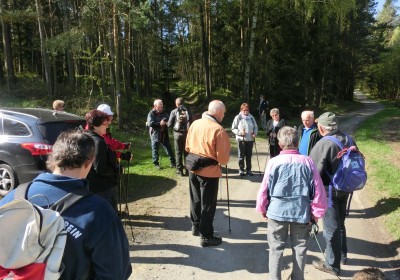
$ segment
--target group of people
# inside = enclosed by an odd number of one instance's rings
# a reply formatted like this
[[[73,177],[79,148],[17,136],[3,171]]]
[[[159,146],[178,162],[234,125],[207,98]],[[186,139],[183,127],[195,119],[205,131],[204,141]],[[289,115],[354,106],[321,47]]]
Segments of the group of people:
[[[184,159],[187,154],[185,150],[185,145],[188,129],[193,120],[193,116],[190,110],[185,107],[183,98],[180,97],[175,100],[176,108],[169,114],[165,111],[162,100],[158,99],[154,101],[154,105],[148,114],[146,123],[149,128],[149,132],[151,141],[152,155],[152,159],[154,166],[158,169],[160,169],[159,155],[159,146],[162,145],[169,158],[171,168],[176,168],[176,173],[183,176],[187,175],[186,170],[184,167]],[[175,150],[175,156],[173,152],[169,139],[168,128],[172,129],[173,133]]]
[[[313,111],[303,111],[301,115],[303,124],[297,129],[283,125],[279,126],[279,120],[276,115],[280,112],[273,109],[270,113],[274,123],[273,129],[266,124],[267,134],[270,130],[270,149],[274,149],[279,145],[279,154],[271,154],[271,158],[268,162],[262,183],[258,192],[256,209],[268,222],[268,229],[267,233],[270,250],[269,265],[271,279],[281,279],[280,275],[283,252],[287,240],[290,239],[292,248],[293,270],[290,279],[304,279],[304,268],[306,261],[307,245],[310,238],[309,232],[318,219],[322,218],[324,230],[323,235],[326,241],[325,261],[313,261],[313,266],[317,269],[337,276],[340,272],[341,266],[347,262],[347,249],[345,219],[347,202],[349,197],[349,193],[333,189],[329,194],[331,178],[338,168],[340,160],[337,156],[341,148],[332,141],[322,138],[327,135],[337,138],[346,147],[357,144],[338,129],[338,120],[335,114],[328,112],[322,114],[315,123]],[[276,133],[276,141],[272,141],[273,133]],[[332,202],[328,205],[328,195]]]
[[[281,279],[283,251],[289,238],[292,248],[293,269],[290,279],[303,279],[311,227],[322,218],[326,243],[325,261],[313,261],[314,268],[338,276],[342,265],[347,262],[347,250],[345,220],[346,205],[349,193],[334,190],[332,194],[332,205],[328,208],[327,195],[331,177],[338,167],[340,159],[336,157],[340,148],[333,142],[322,138],[327,135],[335,137],[346,146],[353,140],[338,130],[338,121],[336,115],[330,112],[323,113],[315,123],[313,111],[304,111],[301,115],[303,125],[297,129],[287,126],[284,120],[279,118],[279,110],[275,108],[270,111],[271,120],[261,125],[267,132],[271,153],[257,197],[256,210],[268,221],[269,265],[270,279]],[[85,131],[80,130],[64,132],[58,137],[46,164],[52,172],[41,174],[33,180],[28,191],[28,199],[40,193],[49,200],[38,202],[39,206],[48,206],[76,188],[88,189],[95,194],[80,201],[63,215],[67,224],[83,233],[77,238],[68,233],[64,260],[65,268],[62,279],[127,279],[132,271],[129,256],[129,244],[117,211],[116,189],[118,176],[121,172],[117,158],[131,160],[130,143],[124,143],[112,138],[108,130],[113,114],[108,104],[103,104],[86,114],[87,127]],[[222,243],[222,238],[214,233],[213,222],[216,210],[219,179],[222,175],[221,166],[229,163],[231,146],[229,136],[221,124],[226,112],[225,104],[218,100],[212,100],[201,119],[194,121],[191,112],[184,106],[182,98],[177,98],[175,108],[169,115],[164,111],[162,100],[154,100],[154,107],[149,113],[147,119],[151,141],[153,164],[159,169],[159,144],[163,145],[169,157],[171,166],[176,168],[178,174],[184,175],[184,171],[188,168],[190,199],[190,214],[193,236],[199,236],[201,247],[216,246]],[[240,113],[233,119],[232,130],[238,143],[239,175],[251,175],[251,160],[253,144],[258,132],[257,122],[249,112],[249,104],[243,103],[240,108]],[[173,154],[168,135],[168,128],[174,129],[175,155]],[[0,201],[0,206],[12,200],[15,196],[13,191]]]
[[[61,279],[128,279],[132,272],[128,240],[120,219],[117,207],[117,195],[118,175],[122,172],[118,163],[119,159],[131,160],[130,143],[123,143],[111,137],[108,127],[111,123],[113,113],[109,105],[103,103],[86,114],[87,126],[85,130],[78,129],[61,133],[54,144],[53,149],[47,160],[47,167],[53,173],[43,173],[37,176],[31,183],[27,192],[27,198],[37,205],[45,208],[49,207],[68,193],[75,192],[79,190],[90,192],[94,194],[86,197],[70,207],[62,216],[67,226],[67,240],[62,261],[65,267]],[[0,207],[14,199],[15,190],[11,192],[0,201]],[[63,111],[65,103],[61,100],[56,100],[53,105],[54,111]]]

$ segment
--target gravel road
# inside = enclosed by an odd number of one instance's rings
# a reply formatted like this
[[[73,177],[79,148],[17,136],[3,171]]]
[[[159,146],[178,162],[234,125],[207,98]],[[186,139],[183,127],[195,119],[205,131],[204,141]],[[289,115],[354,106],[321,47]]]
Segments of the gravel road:
[[[220,179],[220,188],[218,205],[214,223],[215,230],[223,239],[223,243],[218,247],[201,248],[198,237],[193,237],[190,230],[188,178],[175,177],[176,186],[165,194],[155,197],[141,199],[130,204],[133,221],[135,241],[131,243],[131,257],[133,268],[131,279],[139,280],[158,279],[178,280],[182,279],[205,280],[225,280],[268,279],[268,245],[266,233],[267,224],[254,209],[256,196],[262,177],[259,171],[265,168],[267,156],[267,142],[262,139],[257,139],[258,161],[256,154],[253,155],[253,170],[256,176],[240,178],[237,174],[237,152],[232,150],[232,156],[228,166],[228,181],[225,177]],[[347,265],[342,266],[340,279],[350,279],[355,272],[365,267],[380,267],[388,279],[400,279],[400,250],[392,245],[392,240],[382,225],[382,218],[377,216],[367,197],[372,194],[367,185],[366,189],[356,192],[353,198],[350,215],[346,221],[348,237],[349,257]],[[364,109],[348,114],[339,125],[342,131],[352,134],[356,126],[369,116],[382,109],[381,105],[367,99],[359,92],[354,96],[364,103]],[[314,260],[323,258],[315,240],[311,240],[304,279],[339,279],[317,270],[310,264]],[[291,270],[290,251],[286,248],[284,257],[283,280],[288,277]],[[322,235],[323,228],[320,221],[319,243],[323,249],[325,245]],[[230,220],[228,217],[227,184],[229,188],[230,204]]]

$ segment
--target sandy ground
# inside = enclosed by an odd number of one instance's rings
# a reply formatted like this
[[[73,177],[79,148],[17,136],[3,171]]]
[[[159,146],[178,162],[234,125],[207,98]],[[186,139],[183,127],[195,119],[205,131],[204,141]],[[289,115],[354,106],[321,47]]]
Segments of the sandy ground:
[[[228,279],[233,280],[268,279],[268,244],[266,234],[267,224],[254,209],[256,196],[262,177],[261,173],[265,167],[268,154],[266,140],[257,139],[257,157],[254,149],[253,162],[253,170],[256,176],[240,178],[237,174],[237,158],[236,151],[232,151],[232,156],[228,166],[228,181],[225,177],[220,179],[219,200],[214,225],[216,231],[223,239],[223,243],[218,247],[201,248],[198,237],[193,237],[190,230],[188,178],[176,177],[176,186],[163,195],[143,199],[130,203],[130,211],[133,222],[133,233],[135,238],[131,245],[131,257],[133,268],[133,274],[129,279],[145,280],[150,279],[188,279],[199,280]],[[365,267],[377,267],[383,270],[387,279],[400,279],[400,250],[394,247],[392,240],[382,225],[382,218],[377,216],[368,198],[372,194],[367,185],[365,189],[354,193],[350,215],[346,221],[349,251],[347,264],[342,267],[340,278],[316,270],[310,263],[314,260],[324,258],[315,240],[311,239],[304,279],[350,279],[355,272]],[[356,94],[356,98],[360,98],[365,105],[363,110],[355,112],[340,125],[341,130],[351,134],[356,126],[364,119],[383,108],[378,104],[370,101],[360,94]],[[290,250],[286,248],[282,273],[283,279],[287,279],[291,270]],[[322,235],[323,228],[320,221],[319,243],[324,250],[325,244]],[[227,200],[227,188],[229,188],[229,211]],[[131,235],[131,229],[128,225],[126,234]]]

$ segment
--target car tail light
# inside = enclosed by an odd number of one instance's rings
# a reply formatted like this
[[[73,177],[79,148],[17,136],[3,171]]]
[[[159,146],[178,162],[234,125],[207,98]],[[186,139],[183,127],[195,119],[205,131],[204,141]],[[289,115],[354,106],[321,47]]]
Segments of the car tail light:
[[[43,143],[23,143],[21,144],[22,148],[29,150],[33,156],[44,155],[48,155],[52,150],[52,145],[47,144]]]

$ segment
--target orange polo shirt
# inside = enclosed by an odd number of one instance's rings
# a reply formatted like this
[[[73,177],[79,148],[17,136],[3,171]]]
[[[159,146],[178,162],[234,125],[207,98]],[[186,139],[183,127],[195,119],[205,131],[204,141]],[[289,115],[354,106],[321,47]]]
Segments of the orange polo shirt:
[[[226,165],[228,163],[230,156],[230,152],[231,146],[229,137],[224,128],[209,116],[206,116],[201,119],[194,121],[191,125],[188,131],[185,148],[187,152],[216,160],[222,165]],[[214,178],[218,178],[222,176],[220,165],[216,165],[210,166],[192,172],[200,176]]]

